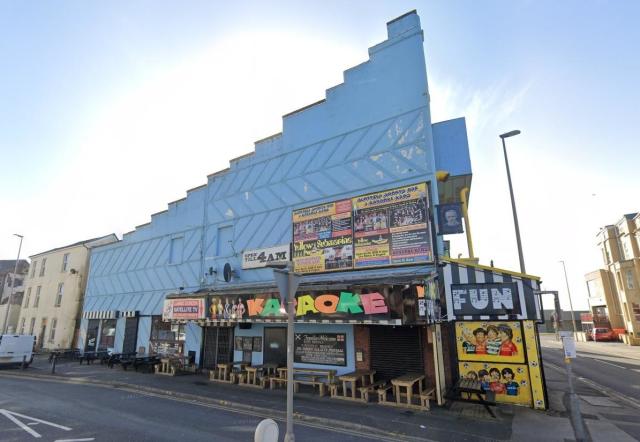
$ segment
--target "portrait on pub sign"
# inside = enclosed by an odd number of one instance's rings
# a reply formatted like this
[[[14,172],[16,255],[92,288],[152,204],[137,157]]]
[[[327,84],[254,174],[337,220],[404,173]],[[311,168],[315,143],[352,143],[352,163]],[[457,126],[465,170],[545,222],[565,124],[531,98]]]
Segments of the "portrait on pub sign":
[[[520,323],[513,321],[461,321],[456,323],[456,335],[458,359],[470,361],[483,361],[524,363],[524,353],[522,332]]]
[[[461,203],[454,203],[452,204],[441,204],[437,206],[438,221],[439,227],[439,234],[442,235],[463,233],[463,222]]]

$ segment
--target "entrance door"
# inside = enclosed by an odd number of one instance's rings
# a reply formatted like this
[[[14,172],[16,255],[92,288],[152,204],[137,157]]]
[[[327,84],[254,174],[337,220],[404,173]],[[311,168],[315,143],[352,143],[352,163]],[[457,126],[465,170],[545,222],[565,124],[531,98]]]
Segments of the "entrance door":
[[[421,328],[413,327],[370,326],[370,337],[371,369],[375,370],[380,379],[391,379],[407,373],[424,373],[424,365],[422,347],[422,340],[420,336]]]
[[[136,352],[137,339],[138,327],[138,320],[137,316],[132,318],[126,318],[124,334],[122,353],[132,353]]]
[[[98,335],[99,327],[99,319],[92,319],[88,321],[87,334],[86,333],[85,352],[92,352],[96,350],[97,339]]]
[[[287,358],[287,349],[286,328],[282,327],[266,327],[264,330],[264,354],[263,358],[264,363],[274,363],[282,366],[286,366]]]
[[[46,332],[47,320],[46,318],[43,318],[41,322],[41,329],[39,335],[38,342],[38,346],[41,350],[43,348],[46,336]]]
[[[232,362],[233,358],[233,328],[229,327],[204,327],[204,339],[202,365],[204,369],[214,369],[217,364]]]

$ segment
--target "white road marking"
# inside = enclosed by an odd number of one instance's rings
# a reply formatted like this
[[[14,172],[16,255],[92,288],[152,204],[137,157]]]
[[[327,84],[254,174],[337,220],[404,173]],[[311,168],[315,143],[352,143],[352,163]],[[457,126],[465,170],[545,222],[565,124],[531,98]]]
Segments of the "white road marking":
[[[94,438],[81,438],[77,439],[58,439],[53,442],[77,442],[92,441],[96,439]]]
[[[41,438],[42,436],[37,432],[28,426],[34,423],[41,423],[57,428],[67,431],[71,431],[71,428],[40,419],[32,417],[15,412],[4,409],[0,409],[0,414],[6,417],[35,438]],[[32,421],[31,423],[27,424],[24,423],[15,416]]]
[[[626,367],[616,364],[600,359],[596,358],[588,358],[605,364],[606,364],[614,366],[619,368],[626,369]]]

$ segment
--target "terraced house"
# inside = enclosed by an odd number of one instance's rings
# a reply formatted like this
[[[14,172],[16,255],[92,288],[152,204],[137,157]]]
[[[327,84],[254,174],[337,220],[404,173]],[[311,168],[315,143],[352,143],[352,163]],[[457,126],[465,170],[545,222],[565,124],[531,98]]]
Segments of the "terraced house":
[[[54,349],[71,348],[75,346],[87,278],[89,258],[92,247],[117,241],[115,233],[101,237],[82,241],[43,252],[30,256],[31,264],[24,283],[24,293],[17,328],[18,333],[35,335],[37,347],[43,349]]]

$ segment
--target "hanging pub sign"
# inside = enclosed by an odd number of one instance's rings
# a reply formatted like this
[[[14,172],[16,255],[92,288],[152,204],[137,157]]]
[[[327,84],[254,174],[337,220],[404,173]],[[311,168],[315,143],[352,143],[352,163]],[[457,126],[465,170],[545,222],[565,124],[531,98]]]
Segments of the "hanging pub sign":
[[[461,203],[453,203],[449,204],[441,204],[437,206],[438,222],[438,233],[441,235],[463,233],[462,214],[462,208]]]
[[[346,366],[346,334],[342,333],[296,333],[294,343],[294,362],[299,363],[304,363],[324,365]]]
[[[451,284],[452,301],[453,301],[452,309],[455,316],[489,316],[518,315],[522,314],[517,284],[512,282],[508,283],[486,283],[464,284]]]
[[[398,319],[402,318],[402,306],[390,305],[390,299],[377,292],[362,294],[344,291],[324,293],[297,293],[295,303],[296,319],[301,321],[319,319],[382,320],[391,318]],[[209,309],[209,320],[230,320],[240,321],[258,319],[286,319],[285,310],[278,293],[268,293],[256,295],[212,296]]]
[[[310,273],[349,269],[353,267],[353,240],[352,235],[351,200],[344,200],[297,210],[293,212],[293,259],[295,271],[302,273]]]
[[[162,317],[164,321],[175,320],[190,320],[205,319],[206,317],[205,298],[194,298],[192,299],[165,299]]]
[[[267,248],[251,250],[247,250],[243,252],[242,263],[242,269],[249,269],[265,267],[269,264],[286,263],[289,261],[290,255],[290,244],[286,244]]]
[[[359,268],[429,262],[433,260],[431,240],[428,227],[427,208],[427,189],[426,182],[414,185],[361,196],[353,199],[354,233],[354,267]]]

